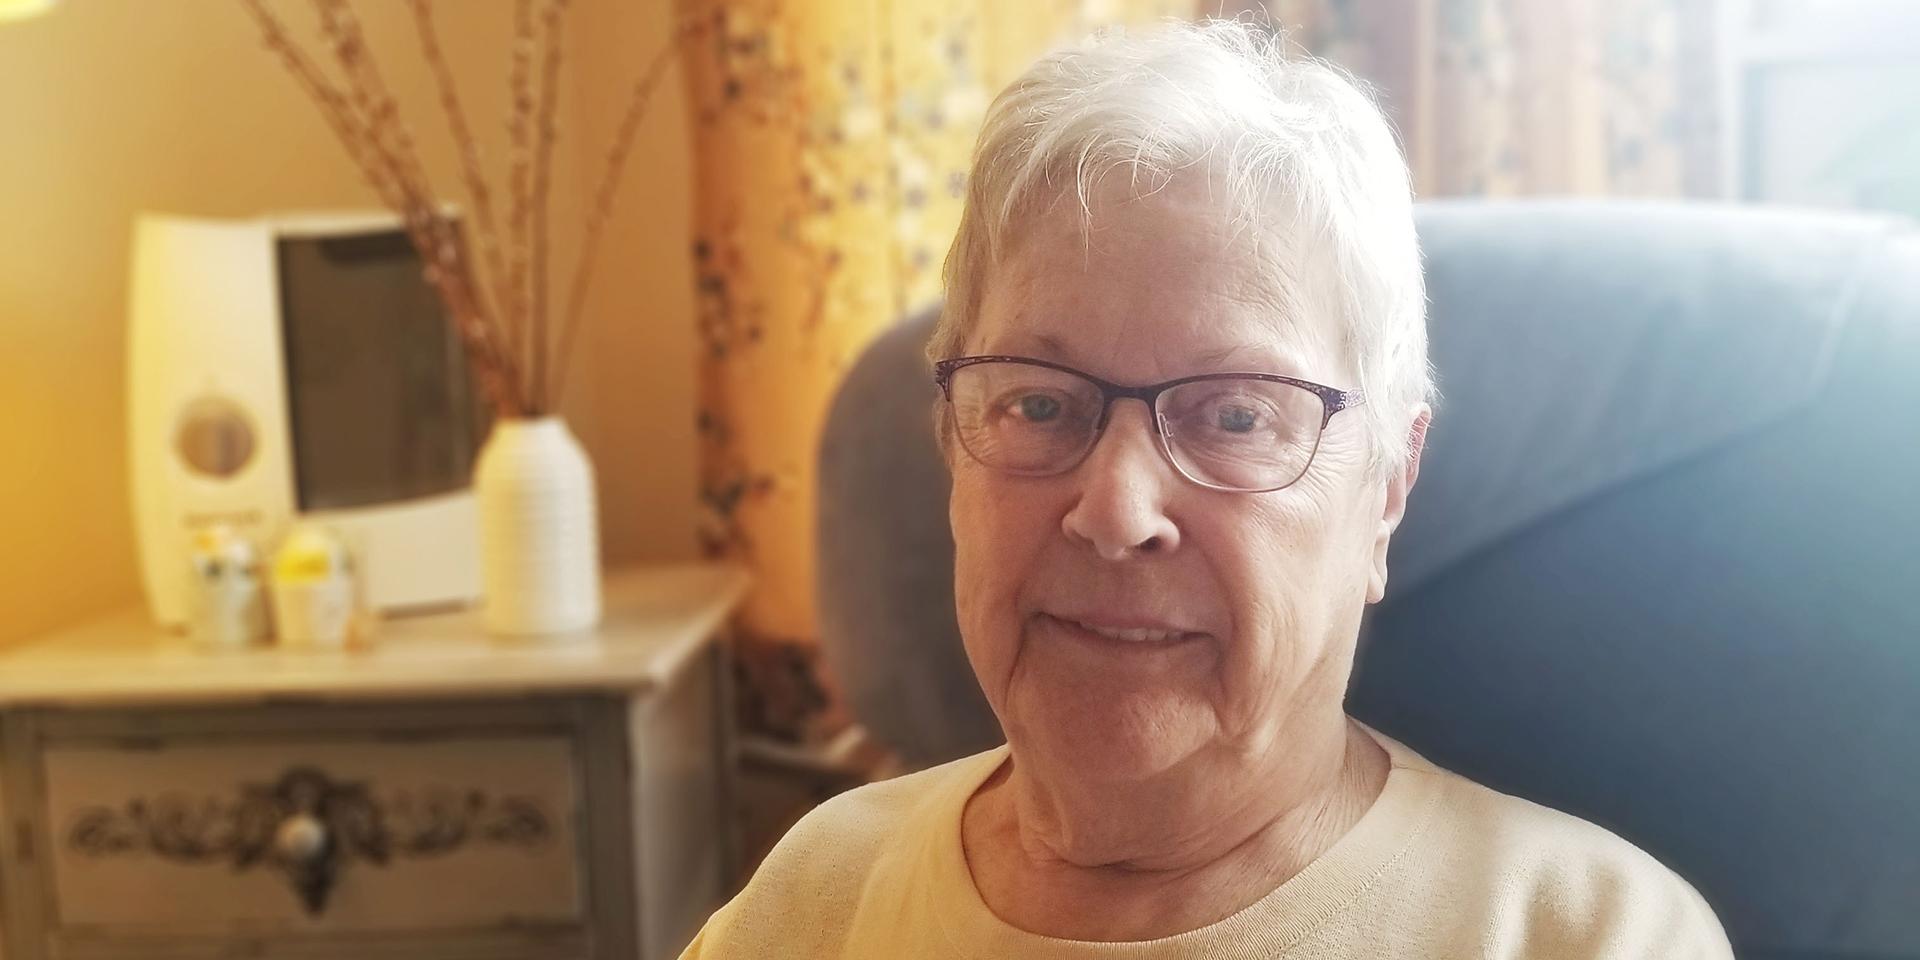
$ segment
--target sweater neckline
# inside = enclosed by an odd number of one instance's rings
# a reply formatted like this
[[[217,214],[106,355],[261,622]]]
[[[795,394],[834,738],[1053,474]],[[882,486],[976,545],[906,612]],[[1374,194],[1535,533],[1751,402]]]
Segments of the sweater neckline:
[[[1011,757],[1006,744],[980,755],[928,810],[928,858],[934,902],[930,906],[950,943],[965,956],[984,958],[1022,957],[1037,960],[1084,960],[1088,958],[1270,958],[1294,945],[1351,903],[1412,847],[1427,825],[1440,794],[1441,778],[1433,765],[1403,744],[1361,725],[1389,754],[1390,768],[1381,793],[1354,826],[1317,859],[1256,902],[1223,919],[1194,930],[1152,940],[1119,942],[1076,941],[1036,934],[1004,922],[984,903],[966,862],[961,827],[965,804]]]

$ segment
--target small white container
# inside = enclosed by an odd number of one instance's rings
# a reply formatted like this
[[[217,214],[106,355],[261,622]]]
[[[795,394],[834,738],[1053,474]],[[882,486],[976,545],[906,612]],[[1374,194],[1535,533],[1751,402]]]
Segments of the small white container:
[[[324,580],[276,584],[273,594],[273,604],[280,644],[290,648],[319,649],[343,649],[347,646],[354,620],[354,594],[351,579],[341,576]]]
[[[288,535],[277,552],[273,567],[273,608],[278,641],[284,646],[297,649],[335,650],[346,648],[354,633],[357,595],[351,553],[342,539],[319,525],[301,524]]]
[[[191,557],[190,634],[198,645],[210,651],[240,650],[264,642],[269,634],[263,577],[254,545],[223,525],[201,531],[195,535]]]

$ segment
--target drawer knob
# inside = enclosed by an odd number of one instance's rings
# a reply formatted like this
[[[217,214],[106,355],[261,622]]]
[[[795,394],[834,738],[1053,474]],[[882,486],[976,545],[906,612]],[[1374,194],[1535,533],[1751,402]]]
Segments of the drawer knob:
[[[281,823],[276,832],[275,845],[280,855],[290,861],[299,862],[311,862],[324,855],[329,839],[325,824],[310,814],[303,813],[288,818]]]

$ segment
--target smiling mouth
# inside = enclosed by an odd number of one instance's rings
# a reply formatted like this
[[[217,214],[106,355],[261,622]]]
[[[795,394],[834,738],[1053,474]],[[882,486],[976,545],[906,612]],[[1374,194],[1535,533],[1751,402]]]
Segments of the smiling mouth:
[[[1178,629],[1104,626],[1043,613],[1038,615],[1041,620],[1079,639],[1131,646],[1165,646],[1205,638],[1205,633]]]

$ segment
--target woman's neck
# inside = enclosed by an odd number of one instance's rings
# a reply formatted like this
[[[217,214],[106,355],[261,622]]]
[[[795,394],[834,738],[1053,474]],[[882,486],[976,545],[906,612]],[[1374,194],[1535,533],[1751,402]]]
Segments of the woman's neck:
[[[973,796],[963,814],[962,836],[969,868],[986,905],[1004,921],[1034,933],[1074,940],[1131,941],[1169,936],[1211,924],[1253,904],[1318,858],[1353,827],[1382,791],[1388,773],[1389,758],[1372,737],[1342,716],[1336,729],[1290,742],[1284,757],[1260,758],[1275,769],[1195,772],[1210,783],[1157,783],[1135,791],[1050,790],[1044,777],[1011,762]],[[1215,788],[1226,781],[1250,787],[1232,795]]]

